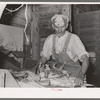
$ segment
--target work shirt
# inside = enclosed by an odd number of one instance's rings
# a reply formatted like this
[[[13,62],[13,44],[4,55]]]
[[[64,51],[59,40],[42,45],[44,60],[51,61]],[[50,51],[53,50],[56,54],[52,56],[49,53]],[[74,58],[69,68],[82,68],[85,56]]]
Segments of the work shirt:
[[[89,57],[89,55],[80,39],[77,35],[70,33],[67,31],[66,31],[64,35],[60,37],[56,36],[55,42],[55,46],[56,50],[55,48],[56,53],[60,53],[63,49],[64,45],[68,35],[69,34],[72,34],[71,38],[69,42],[68,47],[66,52],[71,59],[75,62],[79,61],[78,60],[78,59],[82,62],[81,56],[85,54]],[[48,36],[46,40],[45,41],[42,52],[41,51],[41,56],[43,56],[47,58],[48,61],[53,52],[52,48],[53,44],[53,36],[55,34],[52,34],[52,35]]]

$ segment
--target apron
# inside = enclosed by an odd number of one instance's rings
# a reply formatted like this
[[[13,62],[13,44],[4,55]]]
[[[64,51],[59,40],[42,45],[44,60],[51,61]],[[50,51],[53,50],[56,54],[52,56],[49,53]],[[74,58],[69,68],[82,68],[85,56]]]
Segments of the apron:
[[[56,53],[55,44],[56,35],[53,36],[53,44],[52,48],[53,52],[52,57],[56,59],[55,60],[60,66],[64,64],[64,70],[66,70],[70,76],[75,77],[76,77],[81,69],[81,67],[79,63],[79,61],[75,62],[72,60],[66,52],[68,47],[69,42],[71,38],[71,35],[73,35],[69,33],[64,45],[63,49],[60,53]]]

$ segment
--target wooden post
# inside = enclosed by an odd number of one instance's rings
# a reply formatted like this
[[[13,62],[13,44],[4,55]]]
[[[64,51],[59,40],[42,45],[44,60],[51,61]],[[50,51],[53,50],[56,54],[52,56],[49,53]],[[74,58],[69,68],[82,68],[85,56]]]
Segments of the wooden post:
[[[79,23],[78,18],[79,20],[79,15],[78,17],[79,13],[79,9],[75,6],[77,5],[72,5],[72,32],[75,34],[79,34],[79,28],[78,30]]]
[[[33,60],[37,60],[37,62],[40,58],[40,37],[39,33],[38,20],[39,19],[38,8],[37,6],[33,6],[33,13],[32,11],[33,16],[33,20],[31,24],[31,31],[32,39],[31,37],[32,41],[32,58]]]
[[[71,19],[71,5],[67,4],[69,5],[62,5],[62,14],[66,15],[66,17],[67,15],[70,21],[69,24],[68,31],[72,32],[72,28],[71,21],[72,17]]]
[[[27,58],[31,58],[31,20],[32,20],[32,14],[31,14],[32,13],[32,6],[31,5],[28,5],[28,9],[27,9],[27,20],[28,20],[28,23],[27,23],[27,28],[26,28],[26,37],[24,32],[24,40],[23,40],[24,44],[23,44],[23,52],[24,52],[24,55],[23,55],[23,65],[25,67],[25,63],[26,63]],[[28,38],[29,41],[28,42],[26,38]],[[29,43],[28,43],[29,42]]]

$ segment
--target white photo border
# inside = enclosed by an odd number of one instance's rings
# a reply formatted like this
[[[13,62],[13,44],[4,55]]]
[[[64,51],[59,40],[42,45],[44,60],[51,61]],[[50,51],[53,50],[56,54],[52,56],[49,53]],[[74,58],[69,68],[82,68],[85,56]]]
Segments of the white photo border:
[[[0,88],[0,98],[27,98],[25,99],[30,98],[73,98],[71,99],[78,98],[100,98],[100,89],[98,88],[66,88],[68,89],[62,88],[64,89],[60,88],[61,90],[60,92],[58,89],[54,89],[54,90],[51,88]],[[81,2],[33,2],[35,1],[31,2],[28,2],[28,0],[24,2],[24,0],[23,1],[19,0],[22,2],[18,2],[18,0],[13,2],[10,0],[8,1],[10,2],[6,2],[9,0],[4,1],[6,0],[0,0],[0,4],[6,4],[4,3],[9,4],[27,4],[25,3],[30,4],[30,3],[33,4],[100,4],[100,2],[98,2],[98,0],[96,0],[96,2],[93,1],[95,0],[90,1],[92,2],[87,2],[84,0]],[[41,1],[43,0],[39,0]],[[61,1],[63,0],[59,0]],[[91,0],[88,0],[89,1]]]

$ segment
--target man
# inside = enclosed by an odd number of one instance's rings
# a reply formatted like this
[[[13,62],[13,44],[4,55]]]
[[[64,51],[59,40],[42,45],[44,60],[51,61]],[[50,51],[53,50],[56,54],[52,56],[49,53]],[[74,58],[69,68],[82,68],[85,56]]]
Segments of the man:
[[[88,67],[88,59],[89,55],[87,51],[86,51],[84,46],[83,44],[77,35],[71,33],[65,30],[67,29],[69,20],[67,16],[60,14],[58,14],[56,15],[51,18],[52,26],[55,31],[55,34],[53,34],[47,37],[47,38],[44,44],[43,49],[41,53],[42,58],[41,58],[40,62],[40,66],[42,64],[44,64],[50,59],[51,55],[54,60],[55,58],[55,60],[63,65],[64,65],[64,69],[67,70],[70,76],[74,76],[75,78],[74,82],[75,82],[76,85],[81,86],[83,85],[84,81],[84,77]],[[82,65],[80,65],[79,61],[82,62]]]

